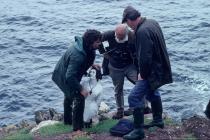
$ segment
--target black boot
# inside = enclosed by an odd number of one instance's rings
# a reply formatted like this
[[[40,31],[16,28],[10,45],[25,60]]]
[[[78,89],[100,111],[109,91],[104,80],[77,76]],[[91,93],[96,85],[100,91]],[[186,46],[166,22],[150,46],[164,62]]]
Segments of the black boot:
[[[124,116],[128,116],[133,115],[133,109],[132,108],[128,108],[128,109],[124,111]]]
[[[134,122],[134,130],[132,131],[128,134],[123,137],[124,139],[129,140],[140,140],[144,138],[145,136],[143,128],[144,118],[144,109],[142,108],[136,108],[136,110],[135,108],[133,112]]]
[[[210,99],[209,102],[207,106],[206,105],[206,109],[204,113],[206,114],[206,117],[210,119]]]
[[[72,125],[72,102],[73,102],[71,98],[69,98],[65,97],[64,100],[64,124],[68,125]]]
[[[117,113],[113,115],[112,119],[119,119],[123,118],[124,114],[124,108],[118,108],[117,112],[115,112]]]
[[[146,125],[144,125],[144,128],[148,129],[148,128],[156,126],[160,128],[164,128],[164,123],[162,117],[162,111],[163,113],[161,98],[158,98],[160,99],[151,102],[152,111],[153,117],[153,121]]]
[[[79,96],[78,94],[74,101],[73,116],[73,131],[82,130],[84,126],[83,118],[85,103],[85,99],[83,95],[82,97],[81,93]]]

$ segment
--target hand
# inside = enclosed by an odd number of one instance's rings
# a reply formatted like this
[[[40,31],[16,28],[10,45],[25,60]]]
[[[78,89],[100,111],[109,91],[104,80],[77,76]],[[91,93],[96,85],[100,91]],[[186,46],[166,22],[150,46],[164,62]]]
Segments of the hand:
[[[139,72],[138,76],[138,80],[143,80],[143,79],[140,74]]]
[[[93,69],[100,70],[101,68],[102,67],[98,64],[93,64],[92,67]]]
[[[107,54],[102,55],[105,57],[103,58],[109,59],[111,57],[109,56],[111,55]]]
[[[82,89],[80,93],[82,95],[86,98],[89,94],[89,92],[87,90],[83,89]]]

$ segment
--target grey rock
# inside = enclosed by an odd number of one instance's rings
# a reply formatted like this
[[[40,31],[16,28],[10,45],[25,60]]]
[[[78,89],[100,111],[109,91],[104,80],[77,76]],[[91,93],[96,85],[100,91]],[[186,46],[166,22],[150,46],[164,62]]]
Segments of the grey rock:
[[[50,111],[41,110],[40,111],[36,111],[35,114],[35,120],[38,125],[41,121],[47,120],[51,120],[52,118],[49,112]]]
[[[3,128],[3,131],[6,133],[10,133],[12,131],[17,130],[17,127],[14,125],[8,125],[8,126]]]
[[[56,109],[50,108],[47,110],[40,110],[35,112],[35,118],[36,124],[38,124],[43,121],[50,120],[62,121],[63,119],[63,114],[59,113],[58,113],[54,110]]]
[[[56,114],[54,115],[52,120],[59,121],[63,121],[63,116],[64,118],[63,114]]]
[[[25,128],[30,126],[30,123],[26,120],[22,120],[19,124],[19,128]]]

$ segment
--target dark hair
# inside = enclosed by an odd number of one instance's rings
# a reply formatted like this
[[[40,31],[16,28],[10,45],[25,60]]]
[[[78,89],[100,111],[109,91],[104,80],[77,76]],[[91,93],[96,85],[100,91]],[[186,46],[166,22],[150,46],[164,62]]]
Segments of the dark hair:
[[[102,37],[102,34],[98,31],[93,29],[89,29],[84,33],[83,38],[83,42],[85,46],[89,46],[99,39],[100,41]]]
[[[131,6],[127,6],[124,10],[123,12],[123,16],[122,23],[128,22],[127,21],[127,19],[133,20],[132,21],[137,19],[137,18],[141,16],[141,13],[137,10]]]
[[[131,14],[127,15],[127,19],[134,20],[136,20],[139,16],[140,18],[140,13],[136,12],[137,13],[129,13]]]

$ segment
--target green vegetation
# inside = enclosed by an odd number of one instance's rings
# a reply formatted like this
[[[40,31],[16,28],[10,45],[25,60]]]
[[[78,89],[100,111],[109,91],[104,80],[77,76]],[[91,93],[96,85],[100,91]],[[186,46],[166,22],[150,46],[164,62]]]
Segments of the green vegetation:
[[[187,134],[189,135],[185,135],[184,140],[197,140],[197,138],[192,134]]]
[[[148,119],[147,117],[144,117],[144,124],[147,124],[152,121],[152,119]]]
[[[164,120],[165,125],[170,125],[168,126],[176,125],[176,123],[170,118],[168,118]]]
[[[109,120],[105,120],[96,125],[91,128],[89,128],[83,129],[87,132],[87,136],[86,134],[81,136],[76,137],[75,136],[73,140],[90,140],[89,134],[92,133],[109,133],[109,129],[113,126],[119,121],[117,120],[107,119]],[[48,137],[66,133],[70,133],[72,130],[72,126],[66,125],[64,125],[61,121],[60,123],[53,125],[46,126],[39,129],[38,131],[41,137]],[[25,129],[23,129],[16,132],[17,133],[12,133],[8,136],[3,139],[4,140],[31,140],[33,139],[33,135],[29,133],[29,130]],[[182,139],[185,140],[196,140],[196,138],[191,134],[185,134],[184,137],[182,135]],[[163,121],[166,123],[164,124],[169,126],[176,125],[172,120],[173,119],[167,119]],[[148,129],[149,132],[155,132],[157,128],[155,127]],[[144,119],[145,124],[151,122],[152,120],[145,117],[145,121]],[[132,117],[127,119],[131,119],[132,121]]]
[[[95,126],[91,128],[86,129],[85,131],[90,132],[96,133],[109,132],[109,129],[113,126],[119,121],[116,120],[109,119],[101,122],[98,122],[100,123]]]
[[[32,140],[32,135],[28,133],[30,132],[26,129],[23,129],[18,131],[14,133],[13,133],[8,136],[7,136],[2,140]]]
[[[164,120],[164,124],[166,125],[173,126],[171,125],[176,125],[174,121],[173,123],[173,120],[171,118],[167,118],[165,119]],[[147,118],[146,116],[144,119],[144,124],[147,124],[153,120]]]
[[[92,140],[86,136],[79,136],[79,137],[72,139],[75,140]]]
[[[39,131],[41,136],[50,136],[59,134],[63,133],[67,133],[72,131],[72,127],[68,125],[64,125],[63,123],[57,123],[59,124],[51,125],[44,127],[40,128]]]
[[[157,127],[152,127],[147,130],[150,132],[155,132],[157,129]]]

